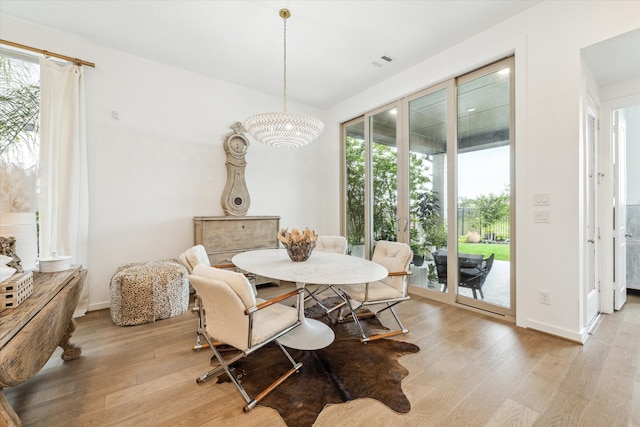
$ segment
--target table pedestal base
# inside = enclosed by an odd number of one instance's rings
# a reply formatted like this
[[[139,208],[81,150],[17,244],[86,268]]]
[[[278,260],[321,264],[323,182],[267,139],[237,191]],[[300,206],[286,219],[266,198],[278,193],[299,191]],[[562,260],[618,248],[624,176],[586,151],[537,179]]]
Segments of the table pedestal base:
[[[304,292],[300,292],[298,298],[299,317],[301,320],[301,325],[279,338],[278,341],[283,345],[290,348],[302,350],[315,350],[326,347],[332,343],[335,337],[333,330],[327,325],[317,320],[306,318],[304,312]],[[306,283],[300,282],[296,282],[297,289],[304,289]]]
[[[302,324],[278,339],[281,344],[287,347],[302,350],[316,350],[330,345],[334,340],[335,336],[333,330],[327,325],[315,319],[303,318]]]

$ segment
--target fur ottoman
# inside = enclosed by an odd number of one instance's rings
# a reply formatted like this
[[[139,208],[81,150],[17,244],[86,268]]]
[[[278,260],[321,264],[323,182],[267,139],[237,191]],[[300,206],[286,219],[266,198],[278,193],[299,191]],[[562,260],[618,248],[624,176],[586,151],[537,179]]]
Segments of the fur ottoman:
[[[114,323],[119,326],[134,325],[153,322],[182,314],[188,310],[189,298],[188,270],[176,260],[164,260],[139,263],[122,264],[115,272],[111,280],[110,288],[111,304],[111,316]]]

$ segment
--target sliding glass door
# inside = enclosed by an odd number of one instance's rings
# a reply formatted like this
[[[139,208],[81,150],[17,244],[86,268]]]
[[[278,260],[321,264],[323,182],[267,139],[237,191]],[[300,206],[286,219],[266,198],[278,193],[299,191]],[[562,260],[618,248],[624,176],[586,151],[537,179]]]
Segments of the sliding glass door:
[[[408,99],[409,159],[409,192],[410,224],[410,243],[414,256],[411,268],[413,274],[411,283],[415,286],[439,292],[447,292],[446,271],[437,268],[435,257],[439,251],[446,251],[448,235],[447,218],[448,212],[447,163],[448,142],[454,136],[448,124],[451,120],[448,116],[451,112],[454,89],[453,82],[451,81],[414,95]]]
[[[362,119],[357,119],[344,125],[343,130],[345,165],[345,227],[348,244],[348,252],[352,255],[369,258],[377,241],[383,240],[392,241],[406,241],[404,235],[408,230],[408,219],[399,205],[399,154],[397,144],[397,121],[398,110],[394,104],[368,114]]]
[[[343,125],[343,154],[345,168],[343,172],[344,182],[343,186],[345,193],[342,205],[345,233],[348,243],[347,253],[354,256],[365,258],[365,233],[367,220],[365,199],[369,199],[365,195],[368,188],[365,184],[366,180],[365,169],[365,133],[364,118],[359,118]]]
[[[384,239],[409,243],[414,253],[411,282],[413,292],[447,302],[469,305],[514,317],[513,267],[513,156],[513,58],[508,58],[469,74],[452,79],[364,115],[343,125],[343,146],[345,162],[344,224],[351,254],[369,258],[376,241]]]
[[[407,221],[406,217],[399,215],[398,168],[397,127],[396,123],[398,112],[397,106],[390,106],[365,116],[368,121],[368,135],[371,171],[371,180],[372,232],[373,244],[379,240],[394,241],[403,241],[402,236],[398,236],[407,228]]]
[[[457,160],[456,164],[457,188],[457,206],[456,215],[458,234],[457,244],[459,281],[458,286],[458,301],[505,314],[512,314],[513,300],[513,290],[511,277],[512,243],[512,149],[513,132],[512,83],[513,60],[508,59],[461,77],[457,79]]]

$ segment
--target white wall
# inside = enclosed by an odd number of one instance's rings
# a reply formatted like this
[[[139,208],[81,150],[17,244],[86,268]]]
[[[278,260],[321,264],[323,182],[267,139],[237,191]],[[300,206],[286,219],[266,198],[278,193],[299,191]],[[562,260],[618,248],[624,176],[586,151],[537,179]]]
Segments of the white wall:
[[[69,35],[0,16],[0,38],[95,62],[96,68],[85,68],[87,101],[90,208],[90,239],[88,260],[89,309],[109,307],[109,281],[116,267],[123,263],[173,258],[193,244],[192,216],[223,215],[220,199],[226,180],[225,157],[222,144],[231,124],[258,112],[281,109],[281,99],[87,42]],[[338,157],[329,141],[328,131],[310,146],[295,150],[275,150],[253,141],[247,155],[246,179],[251,199],[250,215],[280,215],[282,227],[310,227],[323,234],[339,232],[337,206],[327,206],[323,199],[335,188],[326,185],[326,176],[336,174]],[[312,113],[323,120],[323,112],[289,102],[289,111]],[[118,111],[120,120],[112,119],[112,111]]]
[[[582,151],[579,131],[582,91],[580,49],[587,46],[631,30],[640,26],[640,2],[606,1],[573,2],[569,1],[554,1],[543,3],[396,76],[336,106],[329,111],[330,121],[342,122],[398,98],[470,70],[512,52],[516,54],[516,187],[516,227],[517,325],[530,327],[578,341],[582,341],[585,328],[582,312],[582,284],[584,275],[583,238]],[[534,224],[532,220],[533,193],[550,193],[551,203],[551,224]],[[539,290],[551,291],[551,306],[538,303]],[[339,140],[337,130],[333,130],[330,141]]]
[[[625,116],[627,123],[627,198],[627,204],[640,204],[640,171],[638,168],[638,161],[640,158],[640,105],[635,105],[637,106],[625,108]]]

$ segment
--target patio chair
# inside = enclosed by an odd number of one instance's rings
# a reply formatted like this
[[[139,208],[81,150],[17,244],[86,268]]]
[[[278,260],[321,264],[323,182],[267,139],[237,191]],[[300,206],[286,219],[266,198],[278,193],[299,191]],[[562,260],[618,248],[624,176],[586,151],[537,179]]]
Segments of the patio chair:
[[[478,291],[482,299],[484,299],[484,295],[482,289],[486,279],[492,268],[494,257],[493,252],[488,258],[484,258],[479,262],[471,263],[467,266],[462,262],[460,262],[460,281],[459,286],[471,289],[476,300]]]
[[[246,412],[250,411],[265,396],[302,367],[302,363],[296,362],[277,339],[289,332],[301,324],[298,306],[303,303],[302,289],[298,289],[266,301],[255,297],[252,286],[243,274],[200,265],[195,267],[189,278],[201,299],[200,316],[206,320],[203,335],[218,362],[217,366],[197,378],[197,383],[203,383],[208,379],[225,373],[238,389],[245,400],[246,404],[242,409]],[[279,377],[269,386],[254,397],[250,397],[233,371],[232,365],[239,360],[256,352],[263,347],[272,342],[277,345],[292,365],[290,369]],[[213,337],[238,351],[225,352],[226,359],[213,341]],[[296,307],[280,304],[282,300],[296,296]],[[245,377],[243,381],[252,380]],[[254,357],[260,357],[258,352]]]
[[[439,283],[443,285],[443,289],[442,292],[446,292],[447,288],[447,251],[437,251],[432,254],[433,256]]]
[[[408,244],[396,242],[378,241],[371,260],[386,268],[389,272],[388,276],[383,280],[369,283],[344,286],[340,287],[344,301],[350,312],[347,316],[342,316],[342,309],[338,317],[338,321],[354,320],[360,331],[363,343],[370,341],[408,333],[408,331],[402,324],[393,307],[399,303],[410,299],[408,292],[408,282],[407,277],[412,273],[408,270],[412,257],[412,252]],[[371,307],[378,305],[384,305],[381,309],[361,315],[359,318],[375,316],[384,311],[389,310],[398,324],[399,330],[369,336],[365,333],[359,320],[358,310]]]

